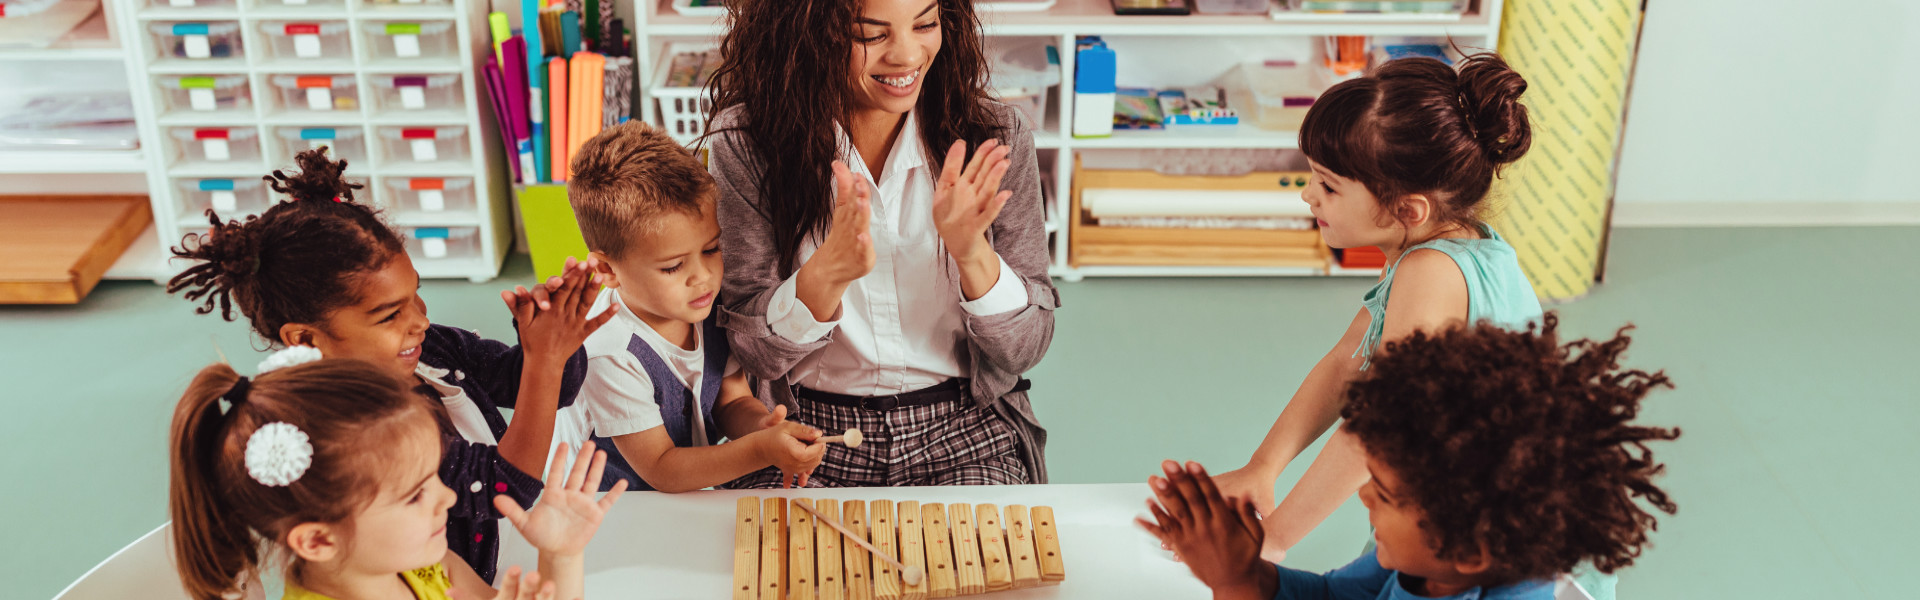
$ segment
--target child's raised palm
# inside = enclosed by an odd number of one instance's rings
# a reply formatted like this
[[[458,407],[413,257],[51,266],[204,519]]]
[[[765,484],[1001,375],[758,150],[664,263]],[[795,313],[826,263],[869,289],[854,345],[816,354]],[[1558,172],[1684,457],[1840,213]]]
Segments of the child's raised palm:
[[[594,536],[606,512],[626,489],[626,480],[621,480],[602,498],[596,500],[594,496],[605,467],[606,454],[584,443],[570,470],[564,469],[564,461],[554,460],[549,468],[545,490],[531,511],[524,510],[510,496],[500,495],[494,497],[495,505],[529,543],[539,550],[560,555],[580,555]]]

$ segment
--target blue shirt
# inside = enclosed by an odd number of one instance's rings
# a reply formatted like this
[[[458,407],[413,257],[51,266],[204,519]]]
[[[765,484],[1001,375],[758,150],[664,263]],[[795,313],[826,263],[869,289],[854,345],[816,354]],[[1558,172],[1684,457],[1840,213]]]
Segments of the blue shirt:
[[[1401,583],[1400,572],[1384,569],[1378,562],[1374,551],[1370,550],[1349,564],[1324,574],[1319,574],[1278,566],[1279,583],[1274,600],[1308,599],[1341,600],[1554,600],[1554,586],[1551,580],[1532,580],[1490,588],[1472,588],[1459,594],[1438,598],[1417,595],[1405,589]]]

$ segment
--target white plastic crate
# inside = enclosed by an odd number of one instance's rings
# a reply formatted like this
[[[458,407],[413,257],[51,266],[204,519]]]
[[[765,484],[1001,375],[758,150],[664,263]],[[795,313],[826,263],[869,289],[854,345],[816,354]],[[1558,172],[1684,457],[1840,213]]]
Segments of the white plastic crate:
[[[1052,88],[1061,82],[1060,66],[1050,59],[1049,43],[1042,41],[1027,41],[993,48],[990,82],[990,91],[997,99],[1019,109],[1026,118],[1030,127],[1039,130],[1045,126],[1046,106]]]
[[[205,212],[211,208],[222,221],[243,219],[248,215],[258,215],[270,206],[269,192],[260,178],[183,178],[174,180],[182,213],[178,216],[184,221],[205,225]]]
[[[668,45],[667,50],[661,56],[653,74],[653,81],[648,88],[655,102],[663,130],[676,141],[682,144],[689,144],[703,134],[712,104],[711,99],[702,87],[692,86],[669,87],[673,61],[683,55],[702,55],[719,47],[714,43],[674,43]],[[683,81],[675,81],[671,83],[687,83]]]
[[[399,22],[365,22],[362,27],[368,55],[378,60],[400,60],[404,61],[438,59],[450,59],[455,57],[454,34],[455,30],[453,21],[421,21]]]
[[[288,127],[278,128],[275,133],[279,141],[280,156],[276,157],[276,164],[291,165],[296,155],[309,149],[326,146],[331,157],[353,163],[366,164],[367,154],[362,128],[356,126],[346,127]]]
[[[358,111],[359,105],[355,77],[351,75],[275,75],[269,78],[270,84],[279,91],[281,109],[290,112],[309,112]]]
[[[259,23],[260,34],[269,41],[270,57],[288,61],[336,60],[350,60],[349,26],[343,21],[266,21]]]
[[[455,110],[463,107],[459,85],[460,76],[453,74],[431,75],[382,75],[369,75],[369,84],[376,90],[377,106],[384,111],[405,112],[443,110]]]
[[[480,245],[476,227],[413,227],[406,229],[405,245],[410,256],[418,260],[456,260],[477,258],[480,253]]]
[[[158,56],[162,59],[198,60],[232,58],[244,56],[240,23],[228,21],[211,22],[161,22],[149,23],[149,30],[153,37]]]
[[[441,126],[437,127],[384,127],[376,129],[383,149],[382,159],[386,162],[445,163],[465,162],[468,158],[467,128],[463,126]]]
[[[169,111],[187,113],[233,112],[251,114],[252,103],[250,86],[246,75],[215,75],[211,76],[163,76],[157,79],[163,101]]]
[[[382,196],[389,201],[385,204],[397,213],[422,213],[426,214],[471,213],[475,208],[471,178],[434,178],[414,177],[410,178],[386,178]]]
[[[180,150],[180,156],[187,161],[218,163],[258,163],[261,159],[261,147],[257,129],[252,126],[238,127],[186,127],[170,129],[170,135]]]

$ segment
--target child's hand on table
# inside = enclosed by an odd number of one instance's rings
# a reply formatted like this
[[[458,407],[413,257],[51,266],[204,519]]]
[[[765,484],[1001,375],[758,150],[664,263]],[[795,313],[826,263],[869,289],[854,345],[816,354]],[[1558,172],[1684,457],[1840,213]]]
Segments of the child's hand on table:
[[[620,481],[601,499],[594,498],[605,467],[606,453],[589,444],[583,444],[570,472],[564,468],[565,461],[555,460],[550,467],[544,491],[531,511],[523,510],[513,498],[504,494],[494,496],[494,505],[534,548],[560,556],[579,556],[593,537],[607,511],[628,486],[625,480]]]
[[[555,363],[563,362],[579,348],[586,338],[614,316],[614,311],[608,309],[592,319],[587,316],[596,298],[596,284],[590,268],[576,268],[569,258],[569,268],[548,300],[547,309],[538,306],[539,291],[547,288],[544,284],[538,285],[523,298],[519,289],[501,294],[512,311],[517,325],[521,345],[529,359],[539,357]]]
[[[1184,468],[1170,460],[1162,464],[1167,478],[1152,477],[1148,480],[1158,501],[1149,500],[1148,505],[1157,523],[1137,518],[1139,525],[1178,553],[1195,576],[1212,589],[1216,599],[1270,599],[1278,585],[1276,568],[1259,558],[1265,536],[1257,511],[1247,498],[1225,498],[1199,463],[1189,462]]]
[[[809,475],[822,462],[827,444],[815,442],[825,434],[819,430],[796,422],[784,421],[785,407],[780,405],[770,414],[762,429],[747,435],[740,441],[753,444],[762,461],[779,468],[782,472],[782,487],[804,487]]]
[[[554,600],[556,590],[552,581],[543,581],[537,571],[526,571],[523,578],[520,568],[516,566],[509,569],[503,577],[502,587],[497,591],[488,589],[489,594],[478,596],[467,593],[464,588],[451,588],[448,594],[455,600]]]

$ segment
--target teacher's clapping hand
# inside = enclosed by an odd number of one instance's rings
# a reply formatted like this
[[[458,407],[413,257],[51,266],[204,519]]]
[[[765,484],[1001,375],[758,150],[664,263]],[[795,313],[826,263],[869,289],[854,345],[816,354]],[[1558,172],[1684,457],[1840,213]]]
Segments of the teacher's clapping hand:
[[[988,140],[979,146],[971,161],[966,161],[966,143],[958,140],[950,148],[936,186],[932,209],[937,230],[960,270],[962,292],[967,300],[978,299],[994,286],[999,276],[999,258],[984,235],[1013,193],[999,190],[1002,180],[1010,166],[1009,148],[994,140]]]
[[[835,207],[827,237],[796,274],[796,296],[807,307],[817,321],[830,321],[838,311],[841,298],[850,283],[868,274],[876,263],[876,254],[869,229],[871,216],[871,191],[864,180],[852,174],[844,162],[836,160],[832,164],[835,187]]]

